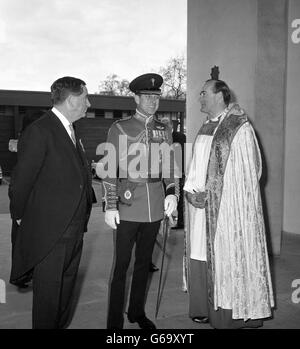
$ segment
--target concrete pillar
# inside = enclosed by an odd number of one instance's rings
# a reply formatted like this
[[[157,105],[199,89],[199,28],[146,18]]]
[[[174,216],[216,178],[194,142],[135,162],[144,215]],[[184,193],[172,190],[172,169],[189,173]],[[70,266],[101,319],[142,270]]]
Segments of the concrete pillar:
[[[287,61],[288,59],[287,76],[286,107],[285,140],[285,165],[284,188],[284,211],[283,230],[287,232],[296,233],[300,234],[300,216],[299,212],[300,204],[300,0],[289,0],[288,31],[288,44]]]
[[[286,76],[287,12],[287,1],[281,0],[258,0],[258,41],[255,84],[255,125],[257,129],[264,154],[265,166],[264,179],[265,189],[266,207],[268,215],[267,228],[271,234],[272,249],[274,254],[280,254],[281,237],[283,217],[283,192],[284,158],[284,134],[285,112]]]
[[[235,94],[237,101],[248,114],[260,139],[263,153],[266,160],[264,171],[268,174],[264,190],[266,196],[264,201],[266,205],[265,211],[266,217],[267,233],[271,238],[269,245],[271,251],[275,254],[280,254],[283,208],[283,133],[286,59],[285,60],[286,37],[286,0],[188,0],[188,7],[187,88],[187,141],[192,142],[206,115],[200,113],[199,92],[205,80],[210,78],[210,69],[215,65],[219,66],[220,72],[220,79],[226,81]]]

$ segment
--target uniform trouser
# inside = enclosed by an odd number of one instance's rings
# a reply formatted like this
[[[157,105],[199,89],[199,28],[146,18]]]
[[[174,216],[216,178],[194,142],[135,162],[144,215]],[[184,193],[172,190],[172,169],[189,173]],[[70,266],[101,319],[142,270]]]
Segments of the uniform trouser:
[[[63,328],[67,325],[72,307],[72,298],[81,256],[83,243],[84,221],[73,221],[48,255],[38,264],[34,267],[33,276],[33,300],[32,317],[34,329],[52,329]]]
[[[145,305],[146,291],[149,272],[149,264],[151,264],[153,248],[160,225],[160,221],[143,223],[137,222],[121,221],[117,228],[115,246],[115,256],[113,276],[110,287],[109,306],[108,311],[107,328],[123,328],[124,317],[123,316],[124,309],[126,276],[127,270],[130,263],[131,255],[134,244],[136,244],[135,251],[135,258],[134,269],[132,279],[130,297],[128,311],[128,317],[132,322],[145,315],[144,307]]]
[[[232,320],[232,310],[219,308],[216,312],[213,306],[208,300],[207,277],[207,267],[206,262],[190,259],[189,291],[189,316],[192,318],[198,316],[204,316],[209,318],[209,322],[212,327],[222,329],[226,328],[231,329],[249,327],[258,327],[262,326],[263,322],[261,319],[245,321],[241,319]]]

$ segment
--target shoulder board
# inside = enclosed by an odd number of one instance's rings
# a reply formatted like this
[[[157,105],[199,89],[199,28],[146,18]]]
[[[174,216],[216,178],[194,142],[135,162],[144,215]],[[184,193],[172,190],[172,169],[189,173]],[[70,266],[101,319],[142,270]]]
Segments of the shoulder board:
[[[123,118],[116,121],[117,122],[121,122],[119,123],[124,122],[130,120],[132,117],[133,116],[130,116]]]
[[[133,117],[131,116],[128,117],[120,119],[117,120],[112,123],[110,127],[115,126],[117,126],[122,123],[128,121]]]

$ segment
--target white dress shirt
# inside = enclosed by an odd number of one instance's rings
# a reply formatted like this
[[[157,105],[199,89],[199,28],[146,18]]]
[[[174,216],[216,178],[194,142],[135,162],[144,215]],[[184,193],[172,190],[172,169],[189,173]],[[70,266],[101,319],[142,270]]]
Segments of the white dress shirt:
[[[68,134],[72,141],[74,143],[71,132],[70,126],[70,124],[72,128],[72,123],[70,123],[66,117],[58,110],[54,107],[51,110],[59,119],[63,125]]]

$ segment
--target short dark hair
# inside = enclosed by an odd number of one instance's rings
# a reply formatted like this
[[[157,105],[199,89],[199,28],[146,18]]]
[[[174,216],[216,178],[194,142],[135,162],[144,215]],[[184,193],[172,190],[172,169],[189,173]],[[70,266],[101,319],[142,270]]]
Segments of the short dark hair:
[[[51,86],[51,98],[54,105],[60,104],[64,102],[70,94],[75,95],[79,95],[83,93],[83,88],[86,84],[83,80],[76,78],[66,76],[68,77],[63,77],[55,81]]]
[[[231,98],[231,92],[228,86],[224,81],[220,80],[216,80],[210,79],[211,80],[207,80],[207,82],[214,82],[213,88],[212,89],[215,94],[221,92],[223,96],[223,100],[226,106],[228,106],[230,102]]]

